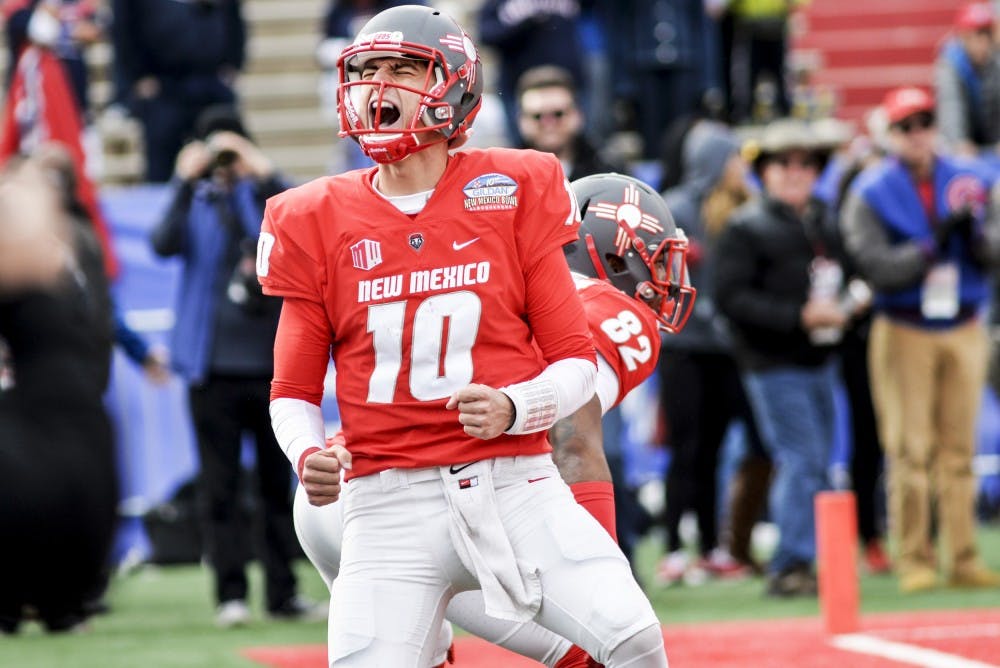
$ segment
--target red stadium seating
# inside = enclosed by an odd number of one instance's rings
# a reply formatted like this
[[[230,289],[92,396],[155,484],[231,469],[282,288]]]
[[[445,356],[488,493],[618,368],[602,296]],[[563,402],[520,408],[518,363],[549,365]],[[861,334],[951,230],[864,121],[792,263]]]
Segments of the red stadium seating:
[[[873,106],[879,103],[886,90],[901,84],[932,86],[933,62],[939,45],[949,34],[956,11],[965,0],[813,0],[795,16],[792,23],[791,62],[795,67],[807,70],[808,84],[833,96],[836,116],[857,121]]]

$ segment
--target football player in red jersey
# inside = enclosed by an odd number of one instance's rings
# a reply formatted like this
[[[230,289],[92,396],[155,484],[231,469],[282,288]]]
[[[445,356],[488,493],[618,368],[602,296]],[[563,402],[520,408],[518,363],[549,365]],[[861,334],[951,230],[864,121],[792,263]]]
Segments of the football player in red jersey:
[[[659,329],[670,333],[681,329],[694,301],[695,290],[687,285],[686,242],[678,236],[669,210],[655,190],[630,177],[617,174],[599,174],[572,183],[583,213],[579,239],[564,247],[598,354],[598,372],[595,397],[572,415],[557,422],[548,433],[559,472],[573,490],[578,502],[589,510],[614,537],[615,532],[610,475],[604,455],[601,431],[601,416],[650,375],[656,366],[659,349]],[[584,654],[566,640],[532,622],[514,623],[485,616],[481,593],[472,590],[455,595],[447,609],[445,618],[478,636],[555,668],[581,668],[592,665]],[[298,487],[295,502],[295,528],[304,551],[329,586],[337,578],[341,548],[343,503],[319,507],[309,504],[304,487]],[[442,624],[435,661],[444,662],[452,637],[450,623]],[[327,443],[345,445],[343,435],[339,433]]]
[[[605,665],[667,666],[658,621],[615,542],[576,501],[553,463],[546,431],[593,397],[596,356],[561,246],[575,238],[580,216],[560,166],[552,155],[503,149],[449,152],[461,144],[481,102],[482,74],[476,45],[452,19],[430,7],[402,6],[383,11],[368,22],[338,61],[342,134],[353,136],[378,167],[316,180],[268,201],[258,248],[258,275],[265,292],[285,298],[276,340],[271,416],[276,436],[297,471],[311,503],[321,506],[343,496],[344,536],[339,575],[332,588],[328,655],[331,666],[429,666],[447,604],[457,591],[480,589],[486,614],[513,622],[532,621],[569,639]],[[337,368],[336,394],[347,444],[326,449],[319,404],[329,355]]]

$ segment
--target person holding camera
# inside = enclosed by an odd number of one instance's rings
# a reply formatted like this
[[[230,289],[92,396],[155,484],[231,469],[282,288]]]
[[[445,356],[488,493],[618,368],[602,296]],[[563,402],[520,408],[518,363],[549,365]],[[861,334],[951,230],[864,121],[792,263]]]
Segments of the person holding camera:
[[[936,507],[938,532],[951,554],[940,562],[947,564],[949,586],[979,588],[1000,586],[1000,575],[987,569],[979,558],[975,540],[976,477],[971,467],[976,445],[976,428],[987,368],[987,335],[981,312],[988,299],[990,275],[1000,263],[1000,220],[997,207],[1000,191],[985,180],[973,164],[936,152],[938,137],[934,99],[925,89],[906,87],[891,90],[882,102],[889,125],[890,158],[862,172],[853,182],[840,217],[847,249],[876,294],[869,343],[870,376],[872,395],[887,464],[889,525],[898,554],[896,559],[900,590],[905,593],[924,591],[938,586],[937,562],[933,547],[931,509]]]
[[[161,257],[178,256],[183,262],[170,354],[173,370],[189,384],[189,403],[201,465],[198,488],[204,550],[215,578],[216,622],[221,627],[241,626],[250,620],[245,569],[248,551],[243,523],[241,445],[244,431],[255,436],[258,496],[261,560],[266,582],[266,608],[273,617],[325,619],[325,609],[298,597],[291,561],[298,552],[292,522],[291,471],[273,435],[268,412],[273,343],[282,300],[263,296],[256,280],[254,256],[265,200],[289,187],[248,134],[237,111],[231,107],[211,107],[198,118],[197,138],[183,147],[176,161],[173,202],[151,237],[153,248]]]

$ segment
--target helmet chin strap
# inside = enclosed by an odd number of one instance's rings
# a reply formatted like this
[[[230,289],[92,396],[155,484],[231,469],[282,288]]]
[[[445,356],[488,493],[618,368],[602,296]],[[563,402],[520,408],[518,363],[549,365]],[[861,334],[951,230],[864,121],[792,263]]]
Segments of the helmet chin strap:
[[[438,140],[420,143],[417,133],[403,133],[403,136],[398,139],[387,142],[367,141],[364,136],[358,138],[358,142],[364,153],[378,164],[387,164],[397,162],[411,155],[434,145],[447,141],[442,135]]]

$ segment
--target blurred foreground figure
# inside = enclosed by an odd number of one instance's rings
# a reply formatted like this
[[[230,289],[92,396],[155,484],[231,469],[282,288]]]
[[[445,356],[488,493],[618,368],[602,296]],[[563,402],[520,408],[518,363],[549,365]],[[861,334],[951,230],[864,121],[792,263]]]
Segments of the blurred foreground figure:
[[[109,377],[112,336],[112,316],[100,246],[90,226],[71,223],[60,204],[58,182],[60,172],[43,155],[11,166],[0,178],[0,335],[9,348],[11,373],[0,391],[0,530],[5,546],[0,552],[0,633],[14,633],[27,614],[35,615],[49,631],[76,630],[83,624],[86,599],[102,584],[114,530],[118,491],[111,428],[101,400]]]

